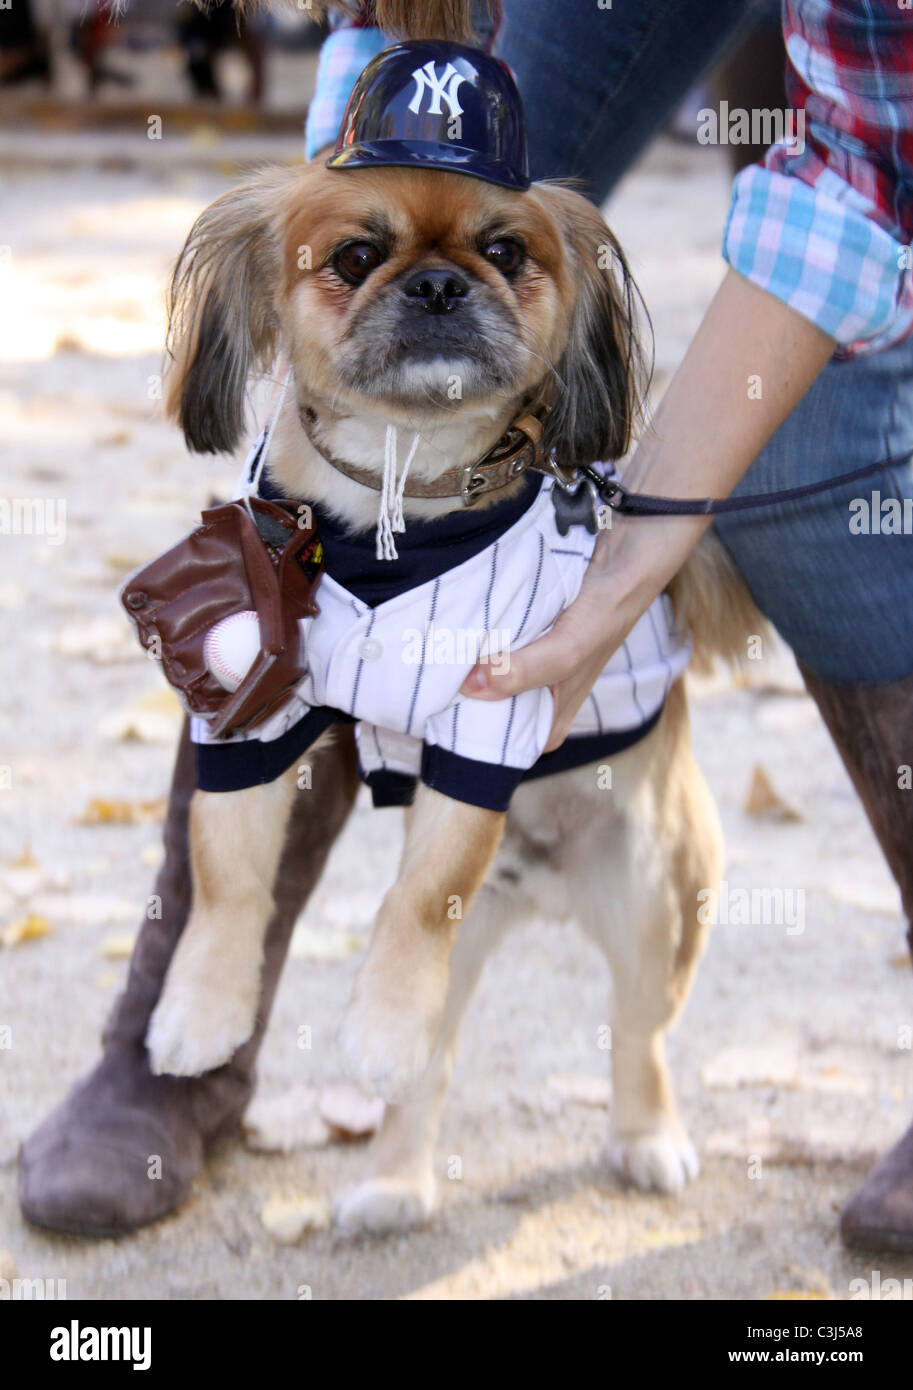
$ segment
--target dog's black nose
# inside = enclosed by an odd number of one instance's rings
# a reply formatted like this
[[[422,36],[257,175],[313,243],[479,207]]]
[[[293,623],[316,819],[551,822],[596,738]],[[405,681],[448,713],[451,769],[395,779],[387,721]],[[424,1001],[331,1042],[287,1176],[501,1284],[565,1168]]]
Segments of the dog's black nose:
[[[455,271],[441,268],[421,270],[412,275],[403,287],[403,294],[426,312],[434,314],[449,313],[456,307],[459,301],[467,296],[470,288],[468,282]]]

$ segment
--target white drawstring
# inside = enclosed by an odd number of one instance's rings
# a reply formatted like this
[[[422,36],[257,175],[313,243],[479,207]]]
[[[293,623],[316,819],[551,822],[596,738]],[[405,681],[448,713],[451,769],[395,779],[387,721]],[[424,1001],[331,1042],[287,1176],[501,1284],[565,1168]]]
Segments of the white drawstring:
[[[406,480],[420,441],[419,431],[415,433],[401,473],[397,480],[397,427],[391,424],[386,426],[384,466],[376,532],[376,555],[379,560],[397,560],[398,554],[393,537],[394,533],[405,533],[403,505]],[[249,498],[258,494],[260,479],[267,460],[269,446],[293,373],[289,367],[278,395],[263,441],[255,469],[247,481],[243,501],[252,518],[253,514]]]
[[[393,533],[405,533],[403,502],[406,479],[419,444],[420,434],[416,431],[398,481],[396,475],[397,427],[391,424],[386,426],[384,464],[376,533],[376,556],[378,560],[394,560],[399,558],[393,537]]]
[[[256,467],[252,475],[248,480],[243,501],[253,520],[253,513],[250,503],[250,497],[258,495],[259,483],[267,458],[270,441],[289,385],[292,378],[292,367],[289,366],[277,399],[269,424],[264,432],[264,437]]]

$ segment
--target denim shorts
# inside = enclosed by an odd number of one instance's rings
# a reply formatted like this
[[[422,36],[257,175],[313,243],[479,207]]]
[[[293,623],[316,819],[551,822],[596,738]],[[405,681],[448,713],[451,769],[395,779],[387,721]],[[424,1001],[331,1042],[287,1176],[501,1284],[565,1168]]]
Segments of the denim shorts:
[[[716,527],[760,606],[802,662],[814,673],[833,682],[860,684],[895,680],[913,673],[913,467],[908,460],[861,482],[760,511],[717,518]],[[781,489],[831,477],[885,457],[897,457],[913,450],[913,338],[893,348],[847,361],[832,360],[750,468],[733,494]]]
[[[505,0],[505,22],[496,51],[515,69],[527,115],[533,177],[577,177],[592,200],[601,204],[696,80],[744,22],[767,18],[768,5],[732,0],[616,0],[605,9],[592,0],[564,0],[558,21],[554,0]],[[913,509],[913,472],[909,461],[869,480],[807,499],[717,520],[717,528],[760,607],[813,673],[838,683],[864,684],[895,680],[913,673],[913,533],[892,534],[872,523],[873,501],[880,521],[885,499],[908,500],[907,517]],[[782,489],[816,481],[913,448],[913,339],[887,351],[829,364],[747,473],[736,493]],[[869,501],[869,531],[862,529],[864,514],[863,501]]]

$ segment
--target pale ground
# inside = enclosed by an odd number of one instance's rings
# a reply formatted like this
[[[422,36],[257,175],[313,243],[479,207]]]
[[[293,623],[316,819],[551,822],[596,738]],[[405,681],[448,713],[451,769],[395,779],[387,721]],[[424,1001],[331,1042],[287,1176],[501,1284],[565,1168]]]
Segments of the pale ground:
[[[623,1192],[601,1161],[607,1109],[577,1099],[605,1069],[596,1034],[607,1014],[603,963],[571,928],[531,922],[492,959],[468,1016],[438,1152],[443,1210],[427,1231],[354,1243],[326,1232],[280,1247],[260,1224],[260,1207],[274,1192],[329,1196],[364,1170],[366,1150],[353,1145],[264,1157],[231,1143],[214,1158],[182,1213],[131,1239],[86,1244],[25,1227],[15,1199],[15,1146],[95,1057],[101,1024],[125,975],[124,944],[140,916],[156,859],[158,824],[76,825],[91,799],[155,800],[166,792],[175,726],[154,667],[139,656],[115,599],[124,572],[176,540],[212,491],[230,485],[232,467],[190,459],[147,395],[163,339],[162,296],[169,264],[197,209],[236,179],[229,148],[170,141],[153,150],[113,138],[30,144],[6,173],[1,241],[13,247],[0,297],[4,305],[2,419],[8,447],[4,495],[67,499],[66,544],[29,536],[4,537],[0,558],[0,642],[6,658],[0,705],[0,762],[11,767],[12,786],[0,793],[0,928],[37,914],[51,934],[0,950],[0,1024],[12,1030],[0,1057],[0,1247],[20,1277],[66,1278],[70,1298],[293,1298],[303,1284],[318,1298],[485,1297],[613,1298],[765,1298],[782,1291],[845,1298],[853,1277],[913,1275],[913,1261],[851,1257],[837,1242],[836,1214],[873,1156],[902,1130],[911,1112],[913,1069],[899,1030],[913,1025],[913,994],[895,892],[837,757],[789,662],[767,654],[750,689],[723,678],[694,692],[694,739],[727,829],[730,888],[805,890],[805,931],[789,934],[784,925],[719,926],[671,1049],[681,1106],[703,1159],[703,1176],[678,1199]],[[355,970],[348,934],[363,934],[392,872],[398,817],[360,805],[305,916],[262,1053],[261,1095],[278,1097],[294,1084],[339,1076],[333,1034]],[[662,143],[623,188],[610,212],[654,313],[661,375],[673,367],[721,273],[718,246],[727,195],[726,169],[713,153]],[[780,822],[747,816],[743,805],[756,763],[802,819]],[[311,1052],[295,1047],[302,1022],[314,1031]],[[462,1180],[446,1180],[449,1157],[462,1158]],[[28,851],[35,866],[11,868]]]

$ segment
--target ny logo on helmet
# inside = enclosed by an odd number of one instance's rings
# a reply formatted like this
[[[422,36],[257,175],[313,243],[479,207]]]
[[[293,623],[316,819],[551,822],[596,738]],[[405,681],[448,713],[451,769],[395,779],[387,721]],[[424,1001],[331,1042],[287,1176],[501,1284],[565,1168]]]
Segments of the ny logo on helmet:
[[[450,117],[462,115],[463,110],[458,99],[457,93],[460,86],[466,79],[456,70],[452,63],[448,62],[441,76],[437,76],[434,62],[430,59],[426,64],[413,70],[411,75],[416,85],[416,89],[408,109],[416,114],[420,113],[422,97],[426,89],[432,94],[427,114],[442,115],[441,104],[442,97],[447,104]]]

